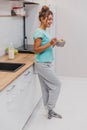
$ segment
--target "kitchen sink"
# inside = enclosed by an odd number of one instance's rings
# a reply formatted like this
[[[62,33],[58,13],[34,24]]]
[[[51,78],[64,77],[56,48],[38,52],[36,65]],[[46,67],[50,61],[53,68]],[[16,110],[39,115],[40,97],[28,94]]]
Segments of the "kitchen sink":
[[[18,70],[26,64],[22,63],[16,63],[4,62],[0,62],[0,71],[5,71],[14,72]]]

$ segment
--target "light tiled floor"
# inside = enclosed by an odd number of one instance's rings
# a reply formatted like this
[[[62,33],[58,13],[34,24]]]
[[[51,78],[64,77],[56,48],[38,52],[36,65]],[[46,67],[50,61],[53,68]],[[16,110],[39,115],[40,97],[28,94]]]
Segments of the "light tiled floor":
[[[41,102],[33,114],[30,120],[27,124],[24,130],[57,130],[87,130],[87,78],[68,78],[60,77],[61,83],[62,81],[62,86],[60,95],[56,106],[55,110],[63,116],[63,119],[57,119],[53,118],[49,120],[47,119],[45,111],[43,106]]]

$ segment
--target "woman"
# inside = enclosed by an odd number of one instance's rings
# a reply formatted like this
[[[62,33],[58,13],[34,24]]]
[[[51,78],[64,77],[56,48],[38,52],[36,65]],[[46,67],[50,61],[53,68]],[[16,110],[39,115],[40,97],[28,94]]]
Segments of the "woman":
[[[53,21],[53,14],[51,10],[47,6],[43,6],[40,12],[39,13],[40,26],[39,27],[36,31],[34,35],[34,50],[36,54],[36,63],[35,63],[38,74],[39,79],[41,84],[42,94],[43,102],[46,109],[47,107],[48,113],[48,119],[49,119],[53,118],[51,117],[62,118],[62,116],[58,114],[55,112],[54,112],[53,108],[55,107],[58,96],[59,96],[60,88],[61,85],[59,80],[57,78],[54,71],[53,72],[53,67],[52,63],[54,59],[53,52],[53,48],[56,44],[57,41],[59,41],[55,38],[51,38],[51,36],[47,33],[46,29],[50,27]]]

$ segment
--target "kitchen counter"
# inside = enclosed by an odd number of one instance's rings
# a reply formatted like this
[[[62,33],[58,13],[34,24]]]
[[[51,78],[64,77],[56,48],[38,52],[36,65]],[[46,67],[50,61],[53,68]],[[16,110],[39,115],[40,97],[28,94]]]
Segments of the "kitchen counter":
[[[32,65],[33,65],[33,64],[35,60],[35,54],[20,53],[18,54],[17,54],[13,60],[10,60],[8,59],[8,55],[7,55],[0,57],[0,62],[4,62],[19,63],[24,63],[25,65],[21,68],[15,72],[9,72],[5,71],[7,72],[1,71],[0,72],[0,91],[1,91],[13,81],[20,75],[28,68]]]

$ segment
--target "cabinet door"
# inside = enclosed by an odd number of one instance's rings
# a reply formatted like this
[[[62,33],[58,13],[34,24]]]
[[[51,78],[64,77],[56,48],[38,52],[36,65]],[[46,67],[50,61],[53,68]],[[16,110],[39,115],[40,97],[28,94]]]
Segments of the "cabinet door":
[[[0,121],[2,125],[0,125],[0,129],[3,130],[8,130],[6,129],[13,130],[11,129],[16,130],[21,130],[29,116],[30,116],[31,112],[32,111],[30,106],[31,106],[32,102],[31,104],[30,97],[32,96],[33,82],[33,67],[31,67],[27,70],[20,76],[8,86],[5,90],[0,93]]]
[[[0,129],[3,130],[8,130],[6,129],[13,130],[22,130],[22,129],[26,122],[29,117],[33,111],[41,96],[40,92],[40,88],[38,86],[36,76],[33,71],[33,66],[32,66],[28,69],[20,76],[8,86],[5,90],[0,93],[0,121],[2,125],[0,125]]]
[[[13,102],[14,96],[13,94],[11,98],[9,98],[9,93],[15,91],[16,87],[15,85],[16,85],[14,81],[13,83],[12,83],[7,87],[9,88],[7,88],[0,93],[0,123],[1,121],[0,126],[0,130],[8,130],[6,129],[12,130],[10,129],[16,130],[14,129],[18,130],[16,129],[17,125],[16,126],[17,123],[15,121],[16,118],[13,117],[12,115],[13,115],[11,110],[12,110],[13,105],[12,107],[11,103]]]
[[[10,116],[10,117],[14,118],[15,122],[14,125],[18,126],[17,127],[16,129],[22,129],[27,120],[32,112],[32,104],[31,100],[32,96],[32,91],[34,87],[33,82],[34,84],[33,80],[34,82],[33,73],[33,67],[31,67],[25,71],[21,76],[16,79],[15,83],[15,87],[13,87],[10,85],[7,90],[8,94],[8,112]]]

